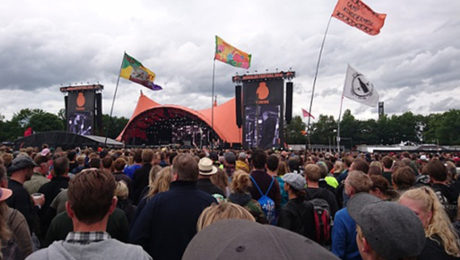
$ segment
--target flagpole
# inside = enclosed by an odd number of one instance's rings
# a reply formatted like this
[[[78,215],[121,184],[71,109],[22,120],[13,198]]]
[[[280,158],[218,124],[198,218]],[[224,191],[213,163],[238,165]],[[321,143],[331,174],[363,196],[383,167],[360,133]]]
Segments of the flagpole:
[[[212,95],[211,112],[211,126],[213,132],[214,130],[214,94],[215,76],[215,63],[216,59],[214,58],[213,62],[213,66],[212,83]],[[213,142],[211,137],[211,149],[213,149]]]
[[[341,101],[340,110],[338,118],[337,136],[337,150],[339,154],[340,152],[340,123],[342,111],[343,101],[344,97],[342,92]]]
[[[121,66],[120,65],[120,70],[118,74],[118,77],[115,90],[114,93],[111,108],[109,118],[109,127],[107,127],[105,139],[104,146],[105,148],[107,145],[107,141],[109,129],[110,128],[112,127],[113,119],[112,121],[112,116],[114,105],[115,100],[119,83],[121,72],[121,71],[123,64],[124,59],[126,52],[124,52],[124,53]]]
[[[312,90],[311,98],[310,102],[309,113],[312,114],[312,107],[314,95],[315,87],[318,73],[319,69],[320,62],[326,38],[330,23],[331,19],[332,19],[332,15],[331,15],[326,28],[323,38],[319,54],[316,67],[316,70],[313,83]],[[307,126],[308,132],[310,133],[310,117],[308,117],[308,121]],[[310,150],[311,147],[310,138],[310,134],[309,134],[307,135],[308,139],[308,144]]]

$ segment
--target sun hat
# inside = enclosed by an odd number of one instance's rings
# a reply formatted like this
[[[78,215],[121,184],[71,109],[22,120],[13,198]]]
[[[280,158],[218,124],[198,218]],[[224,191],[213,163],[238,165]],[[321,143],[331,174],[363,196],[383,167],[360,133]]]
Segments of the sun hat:
[[[199,174],[204,175],[212,175],[216,173],[217,172],[217,168],[213,165],[213,161],[210,159],[206,157],[204,157],[199,161],[198,166],[199,170]]]

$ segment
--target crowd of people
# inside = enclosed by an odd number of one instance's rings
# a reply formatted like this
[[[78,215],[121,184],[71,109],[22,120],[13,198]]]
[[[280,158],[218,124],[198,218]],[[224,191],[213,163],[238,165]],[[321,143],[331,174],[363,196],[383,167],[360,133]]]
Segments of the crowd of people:
[[[460,156],[454,153],[370,153],[348,152],[338,153],[309,151],[174,149],[169,148],[143,149],[79,149],[65,150],[43,146],[14,151],[8,147],[0,147],[0,229],[1,259],[285,259],[460,259],[460,215],[458,211],[460,188]]]

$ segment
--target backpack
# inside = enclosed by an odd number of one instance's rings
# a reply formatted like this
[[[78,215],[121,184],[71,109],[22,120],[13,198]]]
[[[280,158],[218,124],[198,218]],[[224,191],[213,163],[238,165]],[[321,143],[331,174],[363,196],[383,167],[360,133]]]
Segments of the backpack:
[[[330,215],[330,207],[327,201],[320,198],[316,198],[308,201],[313,205],[314,212],[315,230],[315,241],[321,245],[326,245],[330,244],[331,232],[331,228],[333,224],[332,219]]]
[[[265,194],[263,194],[260,188],[257,184],[255,180],[251,175],[250,177],[251,179],[261,196],[258,201],[261,206],[261,207],[264,212],[266,217],[269,224],[276,225],[276,217],[275,204],[273,200],[269,197],[267,196],[275,180],[272,176],[272,180]]]
[[[449,202],[445,195],[443,195],[441,190],[437,190],[435,189],[434,191],[436,195],[443,207],[451,222],[455,222],[457,215],[457,205],[456,201]]]

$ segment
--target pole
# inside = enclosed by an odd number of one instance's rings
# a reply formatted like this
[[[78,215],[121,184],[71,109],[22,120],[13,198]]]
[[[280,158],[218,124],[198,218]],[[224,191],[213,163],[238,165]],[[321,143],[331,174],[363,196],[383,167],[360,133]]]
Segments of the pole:
[[[310,99],[309,113],[312,114],[312,107],[314,95],[315,87],[318,73],[319,69],[320,62],[326,38],[326,37],[332,16],[330,16],[330,18],[327,24],[327,25],[323,38],[319,54],[316,67],[316,70],[313,83],[312,89],[311,100]],[[307,130],[308,128],[308,144],[309,148],[311,147],[310,140],[310,117],[308,117]]]
[[[212,83],[212,95],[211,112],[211,125],[212,133],[214,130],[214,95],[215,77],[215,58],[214,58],[213,62],[213,66]],[[211,149],[213,149],[214,143],[213,145],[212,137],[211,139]]]
[[[342,93],[340,109],[338,120],[337,137],[337,150],[339,154],[340,152],[340,123],[342,111],[343,101],[344,98],[343,93]]]
[[[113,123],[112,116],[114,105],[115,100],[119,83],[121,71],[123,63],[126,53],[125,51],[123,57],[122,61],[122,65],[120,66],[120,70],[118,74],[118,77],[114,94],[111,107],[109,118],[110,124],[109,122],[109,127],[107,127],[105,139],[104,146],[105,148],[107,145],[107,141],[109,128],[111,128]]]

